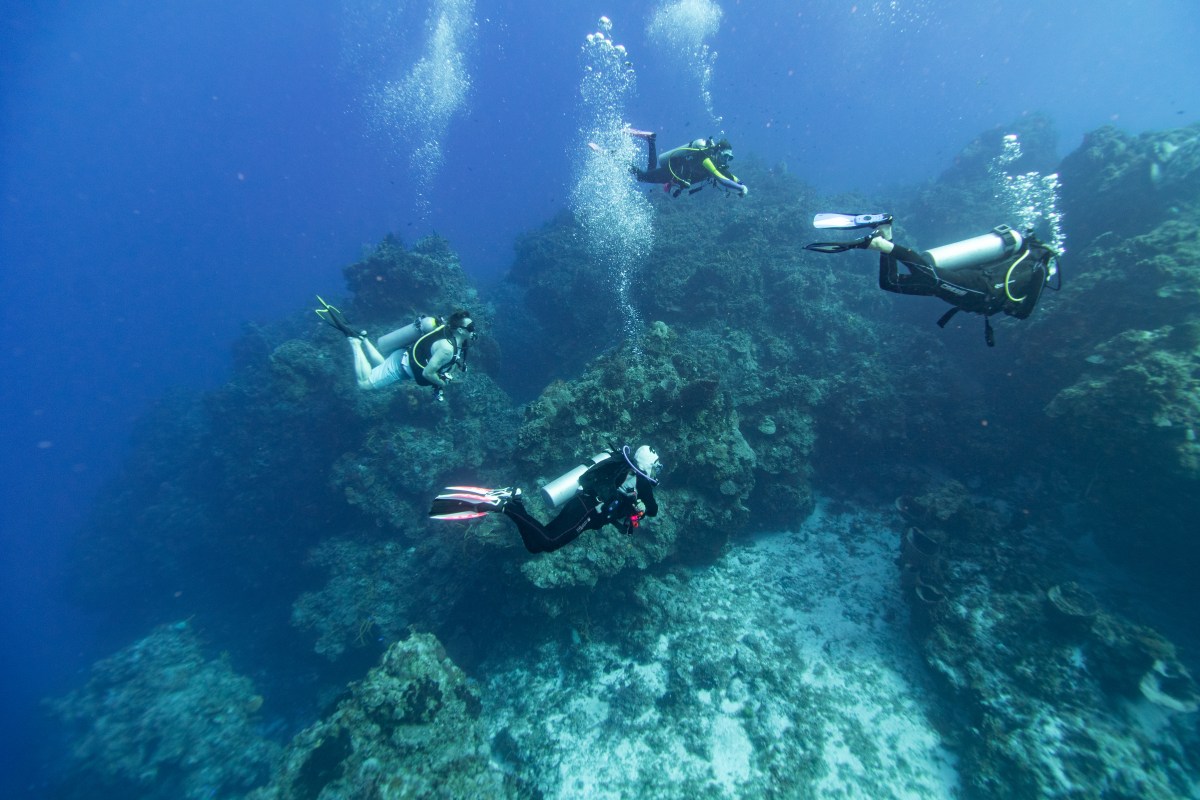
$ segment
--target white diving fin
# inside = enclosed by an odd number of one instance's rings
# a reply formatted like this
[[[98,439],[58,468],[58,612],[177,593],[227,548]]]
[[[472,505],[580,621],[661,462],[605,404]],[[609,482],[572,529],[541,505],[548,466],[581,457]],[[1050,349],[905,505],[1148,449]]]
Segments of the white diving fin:
[[[877,214],[817,213],[813,220],[814,227],[820,229],[845,229],[872,228],[890,224],[893,220],[892,215],[884,213]]]

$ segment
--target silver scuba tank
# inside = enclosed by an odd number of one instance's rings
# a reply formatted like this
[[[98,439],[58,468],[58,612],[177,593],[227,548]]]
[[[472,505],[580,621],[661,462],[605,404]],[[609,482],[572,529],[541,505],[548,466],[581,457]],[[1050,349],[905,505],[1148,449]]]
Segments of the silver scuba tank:
[[[939,269],[953,269],[991,262],[1016,253],[1023,245],[1023,236],[1006,225],[999,225],[990,233],[931,249],[922,254],[930,264]]]
[[[611,458],[612,454],[608,452],[603,452],[594,455],[587,461],[579,465],[543,486],[541,490],[544,499],[554,507],[560,506],[575,496],[581,489],[579,480],[590,468]]]

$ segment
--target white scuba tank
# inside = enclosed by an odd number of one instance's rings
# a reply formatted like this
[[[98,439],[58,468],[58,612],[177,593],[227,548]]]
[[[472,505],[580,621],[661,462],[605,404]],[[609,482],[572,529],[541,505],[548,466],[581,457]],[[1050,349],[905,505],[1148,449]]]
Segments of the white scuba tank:
[[[953,269],[995,261],[1015,253],[1020,249],[1023,243],[1022,235],[1006,225],[999,225],[990,233],[934,248],[922,254],[928,262],[938,269]]]
[[[549,482],[540,489],[544,499],[550,504],[555,507],[559,506],[571,499],[581,490],[580,479],[590,468],[611,458],[612,454],[608,452],[603,452],[594,455],[587,461],[575,467],[566,473]]]

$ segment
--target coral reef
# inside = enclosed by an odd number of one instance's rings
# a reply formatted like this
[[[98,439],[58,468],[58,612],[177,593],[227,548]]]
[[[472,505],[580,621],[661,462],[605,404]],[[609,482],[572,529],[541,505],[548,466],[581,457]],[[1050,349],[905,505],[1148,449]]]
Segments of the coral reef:
[[[415,634],[390,646],[380,663],[362,679],[352,684],[333,712],[295,737],[286,750],[280,770],[270,784],[249,794],[247,800],[313,800],[351,797],[388,799],[461,797],[518,798],[531,796],[490,762],[488,745],[479,722],[482,705],[478,691],[448,658],[437,639],[427,634]]]
[[[142,422],[126,472],[106,490],[76,552],[75,591],[95,607],[144,625],[195,613],[236,655],[313,646],[316,676],[290,682],[302,710],[337,691],[383,649],[383,661],[290,744],[270,786],[261,787],[277,749],[253,730],[254,692],[221,661],[204,661],[188,625],[168,627],[98,666],[90,684],[54,706],[76,740],[76,775],[128,796],[379,797],[464,796],[948,796],[960,789],[982,797],[1196,796],[1193,655],[1114,607],[1103,583],[1075,573],[1072,539],[1089,534],[1157,578],[1194,575],[1200,556],[1192,531],[1200,500],[1198,317],[1200,132],[1192,128],[1135,137],[1102,128],[1061,165],[1071,246],[1065,287],[1026,321],[1006,320],[994,351],[959,329],[937,330],[931,305],[879,291],[875,259],[859,252],[836,258],[804,251],[814,209],[877,207],[861,197],[821,198],[779,169],[738,168],[756,192],[740,201],[711,190],[678,202],[654,193],[656,246],[631,295],[647,329],[625,341],[610,282],[588,258],[574,221],[564,216],[519,241],[511,275],[485,302],[445,241],[433,236],[408,248],[390,237],[344,272],[353,298],[338,302],[354,325],[382,334],[423,313],[470,307],[482,330],[467,374],[439,405],[417,386],[358,391],[346,342],[307,313],[249,331],[236,348],[232,380],[201,398],[168,398]],[[530,558],[509,522],[498,515],[464,525],[427,520],[428,500],[444,484],[522,485],[534,513],[548,519],[535,488],[592,453],[646,441],[664,458],[659,514],[628,537],[603,528],[556,552]],[[941,180],[896,199],[904,239],[926,246],[976,234],[1000,222],[989,168],[1008,129],[1021,133],[1026,158],[1013,169],[1052,170],[1056,137],[1047,119],[1034,115],[972,141]],[[904,515],[896,532],[876,514],[822,507],[819,491]],[[913,648],[907,621],[948,702],[940,700]],[[282,657],[260,671],[275,681]]]
[[[1088,134],[1082,145],[1062,161],[1064,210],[1071,221],[1072,235],[1077,241],[1088,242],[1107,231],[1123,238],[1144,233],[1161,221],[1173,217],[1186,218],[1185,207],[1194,205],[1200,195],[1200,125],[1132,136],[1108,125]]]
[[[1055,570],[1070,562],[1069,552],[1046,531],[1021,523],[1002,502],[972,499],[959,483],[937,486],[905,508],[931,525],[941,524],[936,564],[926,564],[918,581],[905,589],[929,665],[943,678],[962,718],[957,726],[962,773],[980,797],[1138,797],[1163,799],[1196,795],[1195,726],[1181,713],[1192,709],[1197,691],[1171,644],[1153,631],[1104,610],[1092,594],[1073,582],[1053,583]]]
[[[266,779],[280,754],[278,746],[259,734],[255,719],[264,702],[249,680],[235,673],[225,658],[206,660],[196,632],[184,621],[160,627],[128,648],[96,663],[85,686],[49,704],[71,735],[72,762],[60,790],[63,796],[78,797],[205,798],[240,795]]]

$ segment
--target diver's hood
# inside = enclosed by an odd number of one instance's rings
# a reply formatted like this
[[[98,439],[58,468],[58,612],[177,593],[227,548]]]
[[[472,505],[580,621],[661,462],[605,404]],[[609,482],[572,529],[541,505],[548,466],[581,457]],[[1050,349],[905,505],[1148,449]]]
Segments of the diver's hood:
[[[659,481],[657,477],[661,470],[662,464],[653,448],[646,445],[639,447],[637,451],[631,452],[630,446],[626,445],[622,447],[622,454],[626,462],[635,473],[648,481],[653,485],[657,485]]]

